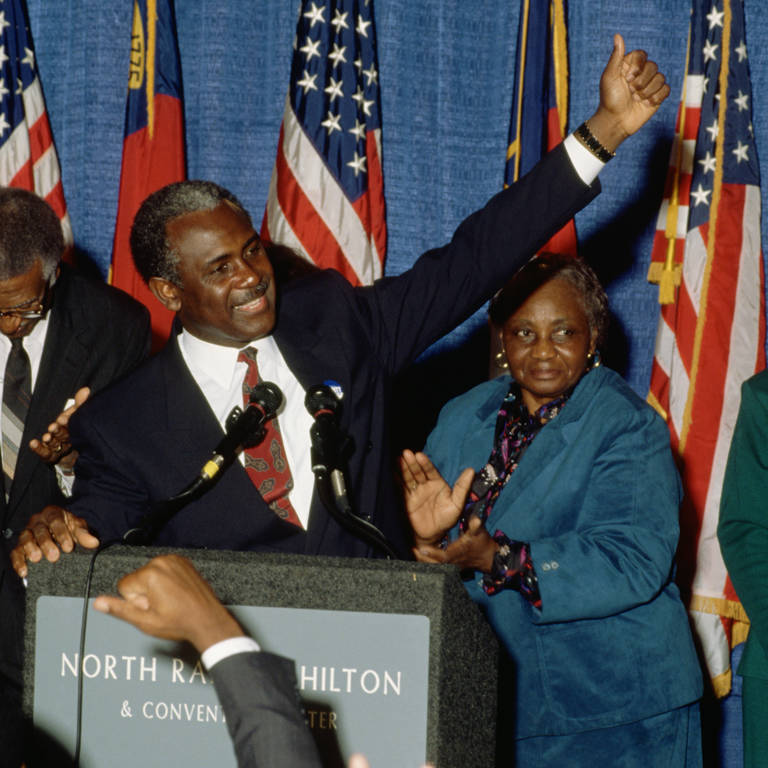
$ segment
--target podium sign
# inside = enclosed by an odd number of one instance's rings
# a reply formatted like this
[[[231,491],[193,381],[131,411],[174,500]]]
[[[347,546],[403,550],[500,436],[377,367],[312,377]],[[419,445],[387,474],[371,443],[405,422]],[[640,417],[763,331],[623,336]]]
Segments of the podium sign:
[[[34,701],[34,722],[70,751],[74,750],[77,676],[82,668],[84,692],[81,768],[125,768],[167,766],[170,759],[183,766],[237,766],[221,706],[204,668],[188,648],[148,637],[115,619],[89,609],[86,650],[81,666],[78,655],[82,599],[46,596],[38,598],[34,690],[46,692]],[[426,757],[429,640],[429,621],[422,616],[243,606],[234,606],[231,611],[264,649],[295,659],[297,680],[309,723],[321,743],[335,743],[342,757],[361,750],[374,765],[420,766]],[[399,643],[383,642],[394,634]]]
[[[199,550],[115,547],[97,556],[91,598],[102,592],[115,593],[118,579],[156,555],[173,551],[189,557],[243,626],[265,650],[294,659],[298,688],[325,768],[343,768],[351,752],[365,752],[373,768],[418,768],[426,759],[445,768],[484,768],[494,762],[498,643],[467,593],[454,567],[406,562]],[[58,757],[39,760],[39,764],[58,764],[73,752],[76,735],[76,691],[79,674],[84,687],[80,768],[144,766],[236,766],[235,757],[215,688],[191,647],[146,637],[132,626],[88,608],[85,651],[82,660],[78,656],[84,584],[91,555],[79,551],[56,562],[30,566],[25,637],[24,705],[40,736],[35,740]]]

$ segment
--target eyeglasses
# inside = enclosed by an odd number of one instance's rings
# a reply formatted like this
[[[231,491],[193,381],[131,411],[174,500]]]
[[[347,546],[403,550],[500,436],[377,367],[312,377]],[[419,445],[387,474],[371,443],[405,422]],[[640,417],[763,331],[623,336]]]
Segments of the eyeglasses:
[[[22,321],[29,321],[42,319],[46,314],[50,307],[50,294],[53,281],[46,282],[42,297],[31,299],[7,310],[0,310],[0,320],[7,318],[14,318]]]

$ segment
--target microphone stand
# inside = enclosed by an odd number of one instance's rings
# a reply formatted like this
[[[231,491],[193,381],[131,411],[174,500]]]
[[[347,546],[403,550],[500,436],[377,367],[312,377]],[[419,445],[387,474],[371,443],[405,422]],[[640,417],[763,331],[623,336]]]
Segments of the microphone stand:
[[[376,526],[355,514],[346,496],[335,493],[333,489],[333,482],[324,465],[318,465],[313,462],[313,470],[317,483],[317,487],[320,498],[329,513],[340,525],[365,542],[381,551],[390,559],[399,559],[397,554],[384,535]]]
[[[311,453],[312,471],[315,476],[318,494],[326,509],[336,522],[355,536],[382,552],[390,559],[399,559],[397,554],[384,535],[377,527],[354,512],[346,491],[344,470],[348,456],[352,448],[352,442],[349,436],[342,431],[333,419],[325,422],[322,429],[317,420],[310,431],[312,442]]]

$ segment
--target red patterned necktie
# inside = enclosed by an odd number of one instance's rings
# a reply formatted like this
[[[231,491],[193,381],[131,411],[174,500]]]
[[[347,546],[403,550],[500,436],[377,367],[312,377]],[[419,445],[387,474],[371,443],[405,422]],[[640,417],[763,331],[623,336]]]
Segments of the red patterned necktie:
[[[293,481],[286,456],[278,422],[276,416],[267,422],[265,439],[258,445],[244,450],[244,461],[246,472],[269,507],[278,517],[301,528],[301,523],[288,498],[288,493],[293,487]],[[257,350],[251,346],[239,352],[238,362],[245,362],[248,368],[243,383],[243,406],[247,407],[252,393],[260,378],[256,361]]]

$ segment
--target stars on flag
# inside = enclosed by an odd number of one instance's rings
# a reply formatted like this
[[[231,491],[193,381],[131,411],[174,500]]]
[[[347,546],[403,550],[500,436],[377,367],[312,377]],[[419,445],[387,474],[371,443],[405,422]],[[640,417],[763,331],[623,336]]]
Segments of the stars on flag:
[[[706,17],[709,23],[709,29],[712,30],[715,26],[723,27],[723,23],[724,11],[718,11],[715,5],[713,5],[709,13]]]
[[[318,76],[317,73],[310,75],[305,68],[303,74],[303,78],[297,81],[297,85],[301,86],[303,89],[305,94],[310,90],[317,90],[317,86],[315,82]]]
[[[321,125],[326,128],[329,134],[333,133],[334,130],[342,131],[341,127],[339,123],[341,119],[341,115],[339,114],[335,115],[329,111],[326,120],[322,121]]]
[[[747,110],[749,109],[748,100],[748,95],[739,90],[738,95],[734,100],[734,102],[738,108],[739,111]]]
[[[354,159],[346,164],[353,169],[355,176],[362,172],[365,172],[366,156],[359,157],[356,150],[354,153]]]
[[[691,196],[694,201],[694,205],[697,206],[702,204],[707,205],[709,204],[709,196],[711,193],[711,189],[704,189],[700,183],[697,188],[691,191]]]
[[[311,9],[304,13],[304,17],[308,17],[310,24],[310,28],[314,27],[315,23],[325,23],[324,14],[325,6],[318,7],[313,1]]]
[[[333,18],[326,21],[326,5],[313,2],[302,15],[306,21],[304,26],[307,33],[302,47],[293,46],[303,57],[302,76],[295,81],[303,97],[310,98],[313,92],[317,92],[319,99],[321,88],[318,79],[325,79],[321,90],[324,95],[324,119],[317,121],[328,137],[337,132],[345,132],[353,136],[356,143],[365,141],[366,123],[358,118],[371,116],[376,100],[373,90],[378,86],[378,72],[373,59],[363,62],[363,46],[355,43],[355,39],[367,38],[372,21],[358,12],[354,30],[350,29],[349,12],[335,8]],[[367,171],[365,153],[354,146],[347,156],[346,167],[351,168],[355,177]],[[347,52],[350,48],[350,41],[357,55],[353,63],[359,75],[355,82],[350,82],[349,74],[342,66],[348,63]],[[347,110],[343,108],[347,92],[355,105],[355,112],[352,120],[346,117]],[[331,62],[333,74],[327,74],[323,65],[326,58]]]
[[[741,163],[743,161],[748,162],[748,145],[738,141],[736,147],[731,150],[734,155],[737,163]]]
[[[358,19],[356,28],[356,32],[362,36],[367,38],[367,31],[372,22],[369,20],[364,20],[362,15],[358,15]]]
[[[340,46],[335,41],[333,45],[333,50],[328,54],[328,58],[332,61],[335,67],[338,67],[340,64],[348,62],[344,55],[346,50],[346,46]]]
[[[722,48],[723,39],[724,11],[714,2],[705,17],[701,35],[691,42],[700,52],[698,71],[689,71],[688,75],[703,79],[703,97],[700,110],[699,140],[696,145],[690,190],[691,208],[697,212],[693,224],[698,225],[698,216],[702,216],[711,203],[710,197],[717,170],[717,141],[724,141],[721,157],[723,182],[756,183],[748,178],[755,174],[756,153],[752,151],[751,102],[749,91],[743,84],[748,82],[748,58],[743,29],[734,29],[731,38],[730,53]],[[721,120],[723,116],[720,104],[720,58],[728,53],[727,64],[728,68],[726,122],[728,129],[725,136],[721,137]]]
[[[311,61],[313,57],[320,57],[319,47],[320,47],[320,39],[313,41],[308,35],[305,44],[299,50],[306,54],[308,64]]]
[[[716,163],[716,158],[707,150],[705,157],[697,161],[702,167],[702,172],[705,174],[715,171]]]
[[[349,26],[346,20],[350,12],[341,12],[340,9],[335,9],[334,19],[330,22],[332,26],[334,26],[337,35],[341,33],[341,29],[349,29]]]
[[[27,47],[24,48],[25,56],[21,59],[21,63],[28,65],[32,70],[34,67],[35,60],[34,57],[34,52]]]

